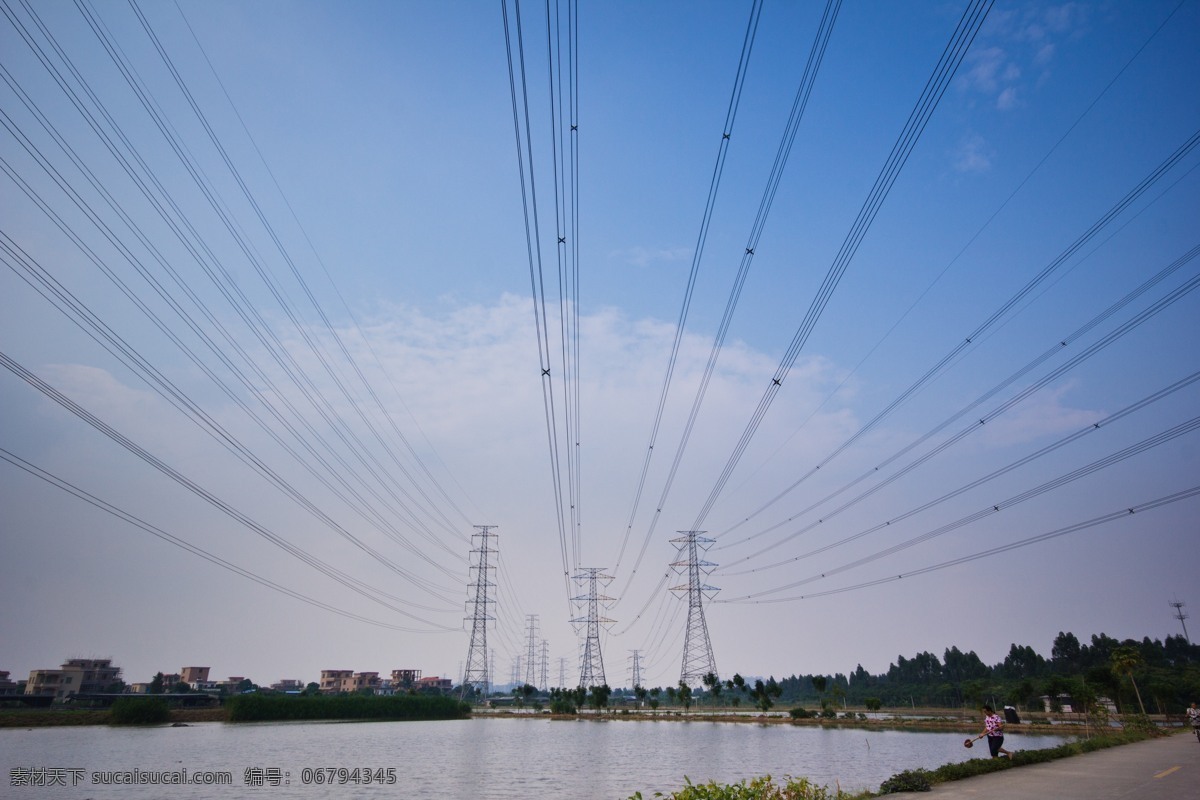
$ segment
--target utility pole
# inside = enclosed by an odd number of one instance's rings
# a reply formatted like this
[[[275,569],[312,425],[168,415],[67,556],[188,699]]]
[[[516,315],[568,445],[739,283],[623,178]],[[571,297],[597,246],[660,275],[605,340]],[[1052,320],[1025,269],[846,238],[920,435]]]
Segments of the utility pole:
[[[485,698],[490,690],[490,674],[488,666],[487,626],[495,618],[489,612],[489,606],[495,603],[493,591],[495,585],[490,578],[495,566],[492,558],[497,552],[494,545],[499,535],[491,531],[496,526],[478,525],[474,526],[478,532],[472,535],[473,544],[478,543],[471,551],[471,569],[475,575],[471,590],[471,598],[467,602],[467,610],[471,624],[470,644],[463,677],[462,692],[464,696],[469,686],[478,689]]]
[[[1182,610],[1186,605],[1182,601],[1176,600],[1169,604],[1176,612],[1174,616],[1180,621],[1183,631],[1185,640],[1190,647],[1191,644],[1187,631],[1185,621],[1189,615]]]
[[[549,690],[548,668],[549,660],[549,645],[548,641],[543,639],[541,643],[542,647],[540,668],[540,680],[538,687],[541,691],[548,692]]]
[[[581,657],[580,680],[579,686],[590,689],[595,686],[607,685],[605,675],[600,643],[600,627],[610,625],[615,621],[600,616],[600,607],[612,602],[613,598],[599,594],[599,586],[608,584],[613,580],[612,576],[604,574],[601,568],[590,567],[583,570],[572,578],[582,586],[586,586],[586,593],[575,597],[573,601],[582,607],[585,615],[570,620],[577,626],[582,625],[585,630],[585,639]]]
[[[704,597],[711,599],[719,589],[704,583],[703,578],[717,565],[706,561],[700,556],[716,541],[702,536],[703,531],[677,531],[682,535],[670,541],[679,549],[677,560],[669,565],[678,572],[686,570],[687,583],[670,588],[678,594],[686,592],[688,600],[688,617],[680,680],[691,686],[698,686],[706,674],[717,672],[703,608]]]
[[[525,676],[525,683],[529,685],[536,685],[536,679],[537,659],[536,652],[537,630],[538,615],[534,614],[527,615],[528,630]]]

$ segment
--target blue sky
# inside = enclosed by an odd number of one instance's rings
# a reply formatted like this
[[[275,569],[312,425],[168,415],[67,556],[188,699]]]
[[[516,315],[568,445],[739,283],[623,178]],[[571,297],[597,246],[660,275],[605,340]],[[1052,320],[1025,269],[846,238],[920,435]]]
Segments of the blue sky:
[[[143,160],[202,256],[192,256],[75,109],[7,17],[2,24],[2,231],[295,493],[289,497],[248,468],[30,288],[12,251],[0,273],[0,351],[156,458],[285,541],[390,596],[371,600],[305,565],[85,424],[7,369],[0,373],[0,448],[228,562],[337,609],[410,631],[352,621],[229,573],[0,461],[0,591],[3,664],[15,677],[73,656],[113,656],[131,681],[196,663],[266,684],[284,676],[312,680],[325,668],[458,674],[468,651],[463,616],[472,525],[498,525],[501,560],[494,645],[497,681],[507,681],[532,613],[551,652],[550,682],[576,680],[579,648],[563,567],[603,566],[614,576],[604,656],[610,684],[626,684],[631,650],[640,651],[649,686],[677,681],[686,607],[666,590],[673,536],[696,521],[964,11],[959,3],[842,5],[707,394],[660,515],[654,518],[821,17],[819,4],[766,4],[761,13],[662,423],[636,515],[631,517],[751,10],[750,3],[608,3],[579,10],[579,536],[559,540],[501,10],[496,3],[145,3],[144,15],[224,151],[219,153],[128,5],[104,2],[90,7],[242,238],[239,245],[118,72],[74,3],[36,5],[37,15]],[[1179,632],[1169,601],[1195,606],[1195,497],[1006,553],[895,582],[800,600],[965,557],[1194,488],[1200,460],[1193,431],[1016,505],[1009,500],[1193,419],[1200,390],[1191,383],[1108,426],[1095,424],[1196,372],[1197,298],[1191,292],[998,416],[991,412],[1197,275],[1193,260],[1075,340],[1076,331],[1199,243],[1200,153],[1190,150],[938,374],[835,458],[828,458],[1087,232],[1200,128],[1200,6],[1185,3],[995,3],[754,435],[704,519],[718,594],[707,610],[717,668],[725,675],[884,670],[897,655],[960,646],[995,664],[1015,642],[1047,654],[1057,631],[1159,638]],[[544,7],[523,7],[535,176],[553,336],[559,333]],[[326,404],[322,418],[226,297],[235,286]],[[905,456],[892,457],[1064,340],[1068,345]],[[1090,426],[1088,435],[913,516],[907,513]],[[847,505],[913,459],[985,416],[988,423],[910,472]],[[993,506],[1004,510],[893,554],[884,550]],[[114,234],[111,242],[37,163],[38,152]],[[196,356],[192,361],[96,266],[102,264]],[[37,109],[111,197],[112,207],[34,117]],[[563,438],[561,363],[555,362],[556,429]],[[287,299],[288,315],[261,278],[255,262]],[[215,351],[170,306],[186,308]],[[58,229],[18,181],[64,221]],[[132,262],[165,287],[159,296]],[[820,463],[818,473],[767,505]],[[24,8],[12,17],[37,32]]]

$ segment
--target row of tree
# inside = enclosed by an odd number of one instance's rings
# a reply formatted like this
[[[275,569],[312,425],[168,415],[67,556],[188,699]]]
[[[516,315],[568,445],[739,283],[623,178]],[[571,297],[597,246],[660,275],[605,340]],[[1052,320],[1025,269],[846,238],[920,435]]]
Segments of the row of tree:
[[[922,705],[948,707],[979,704],[990,700],[1033,710],[1042,709],[1044,697],[1053,707],[1073,696],[1078,702],[1093,696],[1111,698],[1121,711],[1145,709],[1149,713],[1179,713],[1190,703],[1200,699],[1200,646],[1192,645],[1183,636],[1170,636],[1165,640],[1117,640],[1102,633],[1091,636],[1090,644],[1084,644],[1072,633],[1060,632],[1054,640],[1049,659],[1039,654],[1032,647],[1013,644],[1003,662],[988,666],[972,650],[964,653],[954,646],[945,650],[940,660],[934,653],[922,652],[908,659],[900,655],[884,674],[870,674],[860,665],[850,675],[794,675],[780,681],[782,702],[796,704],[865,705],[868,699],[877,699],[885,706]]]
[[[772,678],[747,680],[739,674],[724,680],[709,672],[695,688],[682,681],[676,686],[648,688],[639,686],[618,692],[618,700],[635,700],[642,708],[679,707],[688,710],[694,703],[706,707],[754,707],[765,711],[777,704],[795,707],[819,707],[826,717],[851,707],[874,709],[905,706],[948,707],[976,706],[988,702],[1040,711],[1046,703],[1055,711],[1070,702],[1076,709],[1092,709],[1102,697],[1112,700],[1121,712],[1180,713],[1192,702],[1200,699],[1200,648],[1178,635],[1163,640],[1118,640],[1103,634],[1093,635],[1087,645],[1070,632],[1059,632],[1048,659],[1028,646],[1013,644],[1003,662],[989,666],[973,651],[963,652],[954,646],[945,650],[941,659],[926,651],[909,658],[900,655],[884,674],[870,674],[859,664],[853,673],[795,675],[779,680]],[[548,698],[552,712],[568,713],[587,707],[600,711],[608,707],[614,690],[602,687],[551,690]],[[518,704],[542,705],[534,687],[526,685],[512,690]]]

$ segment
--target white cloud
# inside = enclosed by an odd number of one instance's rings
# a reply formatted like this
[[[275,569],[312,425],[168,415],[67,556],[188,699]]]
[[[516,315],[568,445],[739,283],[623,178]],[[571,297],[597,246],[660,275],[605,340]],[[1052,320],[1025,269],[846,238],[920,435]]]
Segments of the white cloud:
[[[1071,382],[1050,390],[1038,392],[1011,411],[989,422],[982,431],[980,437],[980,443],[1010,445],[1030,442],[1048,436],[1058,436],[1079,430],[1095,422],[1104,413],[1098,410],[1075,408],[1068,405],[1065,398],[1076,387]]]
[[[644,268],[653,264],[678,262],[690,259],[693,251],[691,247],[652,248],[641,246],[635,246],[610,253],[610,257]]]
[[[954,166],[957,171],[965,173],[985,172],[991,168],[993,154],[985,139],[977,134],[972,134],[960,144],[954,159]]]

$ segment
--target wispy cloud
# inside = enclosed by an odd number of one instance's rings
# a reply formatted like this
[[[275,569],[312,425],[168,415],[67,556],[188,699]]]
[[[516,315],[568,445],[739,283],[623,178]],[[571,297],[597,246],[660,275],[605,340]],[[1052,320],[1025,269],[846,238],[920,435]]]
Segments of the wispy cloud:
[[[669,263],[687,260],[692,256],[692,248],[688,247],[655,248],[642,246],[634,246],[629,248],[613,251],[610,257],[624,261],[635,266],[644,268],[659,263]]]
[[[955,155],[954,166],[957,171],[964,173],[976,173],[988,171],[991,167],[994,154],[992,149],[980,134],[970,134],[959,146]]]

